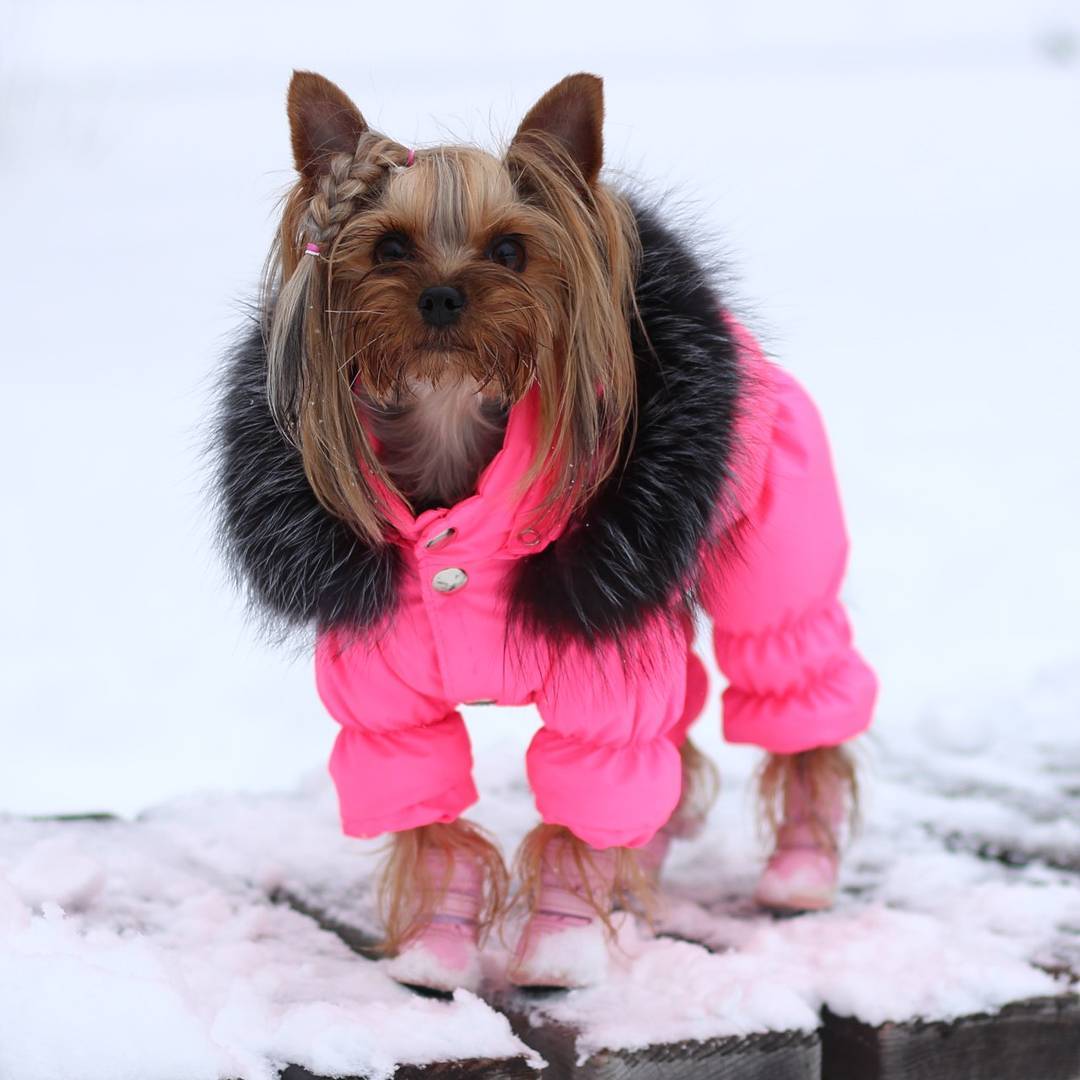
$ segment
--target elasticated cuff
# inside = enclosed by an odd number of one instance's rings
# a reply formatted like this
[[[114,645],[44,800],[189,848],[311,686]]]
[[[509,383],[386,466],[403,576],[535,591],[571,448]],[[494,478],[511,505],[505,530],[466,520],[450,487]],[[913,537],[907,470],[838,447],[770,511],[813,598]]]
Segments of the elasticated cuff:
[[[384,815],[365,818],[347,818],[342,814],[342,827],[345,835],[360,838],[373,838],[389,833],[399,832],[435,823],[450,823],[457,820],[467,809],[478,801],[478,793],[471,778],[467,782],[441,793],[431,801],[415,804]]]
[[[858,654],[851,649],[804,686],[777,694],[754,694],[734,685],[728,687],[723,694],[723,725],[725,738],[730,742],[757,745],[770,752],[788,754],[844,743],[865,731],[870,724],[877,692],[877,681],[873,672]]]
[[[344,832],[351,836],[372,837],[433,823],[453,821],[479,797],[472,779],[472,757],[467,733],[460,715],[454,711],[441,721],[387,733],[376,733],[353,727],[345,727],[338,733],[328,766],[337,790]]]

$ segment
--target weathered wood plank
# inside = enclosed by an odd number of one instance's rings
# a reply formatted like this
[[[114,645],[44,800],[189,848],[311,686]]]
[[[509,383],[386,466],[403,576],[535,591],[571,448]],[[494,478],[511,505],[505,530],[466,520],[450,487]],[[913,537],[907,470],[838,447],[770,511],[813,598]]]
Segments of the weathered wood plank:
[[[1060,832],[1052,827],[1075,816],[1074,806],[1080,795],[1080,759],[1063,750],[1063,758],[1044,762],[1042,778],[1050,781],[1034,787],[1030,774],[1019,776],[1015,784],[949,776],[919,767],[905,781],[931,794],[961,803],[981,800],[1011,811],[1016,820],[1011,824],[1000,822],[986,827],[956,826],[936,821],[925,821],[926,828],[951,850],[959,850],[1016,867],[1039,863],[1058,869],[1080,874],[1080,838],[1073,829]]]
[[[491,1004],[507,1016],[516,1035],[549,1063],[539,1075],[544,1080],[820,1080],[820,1041],[817,1032],[783,1032],[712,1040],[653,1045],[640,1050],[603,1050],[590,1055],[587,1060],[578,1063],[577,1032],[570,1026],[537,1021],[526,1000],[516,995],[492,1000]]]
[[[993,837],[978,833],[954,831],[939,834],[946,848],[953,851],[962,851],[1012,867],[1021,867],[1036,863],[1072,873],[1080,873],[1080,850],[1046,844],[1032,843],[1020,837]]]
[[[1035,999],[1011,1004],[997,1013],[968,1016],[952,1022],[931,1022],[874,1026],[825,1012],[822,1033],[822,1080],[1080,1080],[1080,996],[1066,995],[1059,998]]]
[[[323,929],[337,936],[346,946],[365,958],[373,960],[382,959],[385,955],[381,949],[379,940],[373,935],[363,929],[335,918],[309,901],[304,899],[287,889],[279,888],[272,891],[269,895],[271,902],[284,905],[314,921]]]
[[[539,1074],[521,1058],[502,1060],[468,1059],[451,1062],[426,1065],[401,1065],[394,1072],[394,1080],[537,1080]],[[279,1075],[279,1080],[369,1080],[365,1077],[322,1077],[295,1064],[284,1069]]]
[[[104,823],[123,822],[121,818],[114,814],[107,812],[82,812],[78,813],[51,815],[32,815],[25,820],[36,822],[51,822],[70,823],[85,822]]]

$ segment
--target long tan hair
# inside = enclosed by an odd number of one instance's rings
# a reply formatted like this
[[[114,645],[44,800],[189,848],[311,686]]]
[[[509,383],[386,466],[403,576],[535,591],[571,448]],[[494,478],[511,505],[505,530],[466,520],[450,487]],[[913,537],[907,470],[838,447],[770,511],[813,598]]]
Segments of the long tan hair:
[[[571,514],[585,503],[615,467],[635,409],[635,372],[631,336],[639,241],[627,201],[597,180],[602,102],[593,76],[573,76],[556,86],[530,111],[502,160],[471,147],[443,147],[416,153],[369,129],[346,95],[321,77],[299,73],[290,89],[290,114],[300,179],[287,197],[277,239],[265,273],[264,302],[270,404],[280,426],[301,452],[307,478],[321,502],[371,544],[385,541],[387,521],[377,487],[394,490],[357,416],[357,389],[377,401],[392,401],[406,378],[471,377],[511,405],[536,384],[541,396],[541,418],[534,458],[523,484],[544,480],[544,512]],[[452,273],[473,297],[451,376],[417,346],[416,295],[421,287]],[[485,252],[493,234],[520,237],[529,254],[522,273],[495,266]],[[393,267],[377,263],[378,238],[394,232],[407,233],[413,257]]]

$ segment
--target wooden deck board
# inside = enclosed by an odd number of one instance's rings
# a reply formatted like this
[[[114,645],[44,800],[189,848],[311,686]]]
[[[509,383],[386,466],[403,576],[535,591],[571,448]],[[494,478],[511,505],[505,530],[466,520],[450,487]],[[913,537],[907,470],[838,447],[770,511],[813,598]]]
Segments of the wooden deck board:
[[[822,1032],[822,1080],[1080,1080],[1080,998],[1073,995],[1013,1003],[997,1013],[964,1017],[951,1022],[888,1024],[872,1027],[853,1019],[824,1014]]]
[[[653,1045],[639,1050],[601,1050],[579,1063],[577,1045],[578,1032],[572,1027],[548,1022],[537,1024],[527,1002],[517,997],[493,999],[490,1003],[506,1015],[519,1038],[539,1053],[549,1064],[539,1075],[540,1080],[820,1080],[820,1040],[817,1032],[783,1032],[732,1038]]]
[[[471,1059],[427,1065],[401,1065],[394,1071],[394,1080],[536,1080],[539,1074],[521,1058],[503,1060]],[[299,1066],[292,1065],[285,1068],[279,1075],[279,1080],[368,1080],[364,1077],[323,1077]]]

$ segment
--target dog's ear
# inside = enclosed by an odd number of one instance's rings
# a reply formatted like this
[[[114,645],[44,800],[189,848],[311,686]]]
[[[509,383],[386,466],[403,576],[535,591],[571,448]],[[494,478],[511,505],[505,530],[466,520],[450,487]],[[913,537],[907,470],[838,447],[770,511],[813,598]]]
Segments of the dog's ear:
[[[510,150],[526,142],[532,142],[538,149],[551,151],[552,143],[573,162],[587,186],[592,186],[602,165],[603,81],[593,74],[580,73],[566,77],[545,93],[529,111],[516,132]]]
[[[313,72],[294,71],[288,90],[288,111],[295,168],[309,181],[314,181],[325,170],[329,158],[336,153],[354,153],[360,136],[367,130],[367,124],[357,108],[344,92],[331,81]]]

